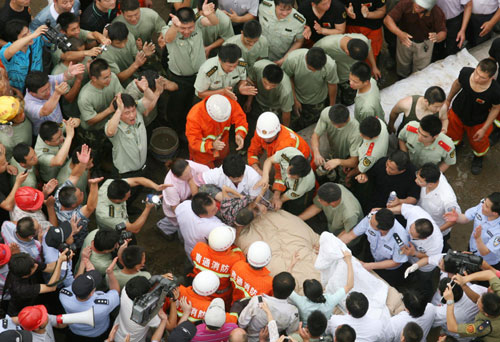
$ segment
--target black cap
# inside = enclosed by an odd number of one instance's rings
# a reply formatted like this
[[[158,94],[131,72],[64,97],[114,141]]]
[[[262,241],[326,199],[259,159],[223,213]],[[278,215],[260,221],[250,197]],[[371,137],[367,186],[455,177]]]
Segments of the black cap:
[[[52,247],[57,249],[61,244],[65,242],[67,238],[71,235],[72,229],[71,225],[69,221],[63,221],[59,227],[50,227],[45,237],[45,241],[48,246]]]
[[[94,289],[99,285],[102,280],[102,276],[99,272],[95,270],[91,270],[79,276],[73,281],[72,288],[73,293],[80,299],[87,298]]]
[[[187,342],[191,341],[194,337],[197,331],[196,326],[192,323],[188,321],[185,321],[175,328],[170,334],[168,338],[168,342]]]
[[[31,332],[23,330],[8,330],[1,333],[0,334],[0,341],[5,342],[32,342],[32,336]]]

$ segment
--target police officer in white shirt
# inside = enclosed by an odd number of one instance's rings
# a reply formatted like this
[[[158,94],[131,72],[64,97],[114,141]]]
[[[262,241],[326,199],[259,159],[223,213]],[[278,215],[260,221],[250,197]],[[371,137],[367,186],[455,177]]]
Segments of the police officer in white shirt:
[[[447,222],[444,217],[444,214],[454,210],[460,213],[461,209],[457,202],[457,199],[453,189],[444,175],[440,171],[438,166],[433,163],[425,163],[417,173],[415,181],[421,188],[420,198],[417,205],[423,208],[428,213],[429,213],[434,221],[438,226],[443,236],[444,242],[443,252],[446,252],[450,247],[447,242],[450,237],[450,233],[454,222]]]
[[[409,247],[404,246],[402,249],[403,253],[407,255],[409,263],[415,263],[427,256],[440,254],[443,248],[443,238],[439,228],[428,213],[419,206],[407,204],[402,204],[389,209],[396,214],[401,213],[407,222],[406,229],[410,237]],[[430,302],[437,287],[439,276],[439,270],[433,265],[427,264],[408,277],[410,287],[419,288],[423,292],[426,301]]]
[[[326,332],[334,336],[337,328],[342,325],[348,325],[354,329],[356,333],[356,342],[385,342],[384,325],[383,321],[366,316],[369,306],[368,300],[364,294],[357,292],[350,292],[346,300],[346,307],[348,311],[348,315],[332,315],[328,322],[328,326]]]
[[[370,245],[370,250],[375,262],[362,263],[363,267],[369,271],[373,270],[378,274],[392,286],[398,286],[402,284],[405,267],[400,266],[408,261],[408,257],[403,253],[401,248],[408,245],[409,239],[406,231],[395,218],[393,213],[389,209],[383,208],[377,211],[373,211],[356,225],[350,232],[341,236],[340,239],[347,244],[360,235],[365,234]]]
[[[469,250],[475,254],[483,257],[483,260],[495,268],[500,270],[500,192],[494,192],[484,199],[476,206],[468,209],[464,214],[460,214],[454,211],[444,214],[447,221],[463,224],[474,220],[474,229],[471,235],[469,243]]]
[[[478,298],[483,294],[487,292],[487,288],[479,285],[471,284],[465,284],[462,286],[455,284],[452,290],[454,295],[454,313],[458,324],[465,323],[473,323],[476,315],[480,311],[476,303]],[[446,316],[447,306],[445,305],[441,305],[436,308],[435,317],[433,327],[440,327],[445,334],[455,337],[459,342],[467,342],[471,340],[471,338],[461,337],[456,333],[452,333],[447,330]],[[451,279],[447,277],[440,279],[439,290],[441,297],[447,287],[447,286],[451,281]],[[446,304],[446,300],[442,299],[442,304]],[[471,300],[470,295],[475,301]]]
[[[400,342],[400,337],[406,325],[410,322],[414,322],[418,324],[423,331],[423,336],[421,341],[425,342],[428,334],[433,325],[436,309],[436,308],[433,304],[425,302],[420,293],[416,291],[409,290],[404,293],[403,298],[403,302],[405,306],[405,310],[390,318],[384,330],[386,335],[386,342]]]
[[[261,191],[261,187],[254,189],[254,187],[262,177],[259,174],[255,169],[248,165],[241,155],[237,154],[229,154],[224,160],[222,166],[207,171],[202,174],[203,183],[216,185],[221,189],[225,186],[229,187],[241,194],[245,195],[249,195],[253,198],[257,197]]]

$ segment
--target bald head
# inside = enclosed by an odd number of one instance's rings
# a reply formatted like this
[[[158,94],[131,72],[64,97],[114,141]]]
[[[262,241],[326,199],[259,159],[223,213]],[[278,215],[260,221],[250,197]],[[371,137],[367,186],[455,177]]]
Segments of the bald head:
[[[248,340],[248,336],[245,330],[241,328],[237,328],[233,330],[232,330],[229,336],[229,342],[247,342]]]

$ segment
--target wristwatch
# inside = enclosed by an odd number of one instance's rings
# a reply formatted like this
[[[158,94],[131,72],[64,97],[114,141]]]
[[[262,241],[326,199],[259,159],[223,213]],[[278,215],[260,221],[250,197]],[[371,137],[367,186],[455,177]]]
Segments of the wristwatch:
[[[455,303],[454,300],[450,299],[448,300],[447,300],[446,304],[449,305],[453,305]]]

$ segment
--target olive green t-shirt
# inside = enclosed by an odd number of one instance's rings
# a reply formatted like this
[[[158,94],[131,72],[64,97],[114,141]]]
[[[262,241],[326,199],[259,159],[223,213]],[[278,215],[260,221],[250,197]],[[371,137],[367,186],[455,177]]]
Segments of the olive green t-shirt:
[[[375,80],[372,77],[370,80],[371,87],[369,91],[364,93],[357,92],[355,99],[354,106],[354,115],[356,119],[360,123],[366,118],[370,116],[374,116],[384,121],[385,116],[384,111],[381,105],[380,100],[380,94],[379,89]]]
[[[154,35],[156,39],[156,34],[161,32],[162,29],[166,24],[162,17],[154,10],[149,8],[140,8],[140,18],[137,24],[133,25],[126,21],[123,15],[117,16],[112,22],[120,22],[124,23],[127,27],[130,33],[134,36],[135,40],[140,37],[144,44],[145,41],[151,42]]]
[[[23,122],[17,125],[0,125],[0,141],[5,147],[6,160],[10,160],[12,156],[12,151],[15,146],[20,143],[25,143],[31,147],[32,142],[32,138],[33,134],[31,121],[27,117]]]
[[[244,61],[248,63],[247,70],[253,67],[256,62],[261,59],[267,59],[269,55],[269,45],[268,41],[266,37],[262,35],[260,36],[258,41],[249,49],[243,44],[242,39],[242,35],[240,34],[231,37],[226,40],[224,44],[234,44],[240,47],[242,53],[242,57]]]

